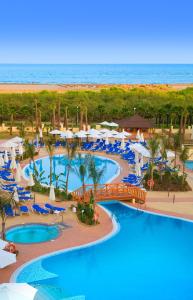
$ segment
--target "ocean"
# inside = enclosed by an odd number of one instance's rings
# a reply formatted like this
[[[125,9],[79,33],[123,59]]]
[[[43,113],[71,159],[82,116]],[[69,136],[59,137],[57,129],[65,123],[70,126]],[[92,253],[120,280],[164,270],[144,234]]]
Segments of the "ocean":
[[[18,83],[61,84],[162,84],[189,83],[193,83],[193,64],[0,64],[0,83]]]

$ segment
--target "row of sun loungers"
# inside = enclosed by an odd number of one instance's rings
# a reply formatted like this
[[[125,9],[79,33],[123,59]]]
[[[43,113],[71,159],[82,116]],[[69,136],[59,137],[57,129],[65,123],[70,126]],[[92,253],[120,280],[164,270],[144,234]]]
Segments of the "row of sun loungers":
[[[41,215],[45,215],[52,214],[55,212],[60,213],[65,212],[66,209],[61,207],[54,206],[48,203],[46,203],[44,207],[43,207],[38,204],[33,204],[32,206],[32,210],[33,212]],[[7,205],[6,207],[5,205],[5,211],[6,215],[10,217],[14,217],[15,215],[15,213],[12,208],[11,205]],[[28,206],[24,205],[23,205],[18,208],[21,215],[22,214],[30,214],[30,210]]]

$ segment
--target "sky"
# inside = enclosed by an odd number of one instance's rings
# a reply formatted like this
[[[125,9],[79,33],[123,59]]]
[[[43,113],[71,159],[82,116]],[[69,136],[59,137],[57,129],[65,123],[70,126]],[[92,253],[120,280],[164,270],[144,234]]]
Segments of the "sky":
[[[0,63],[97,63],[193,63],[193,0],[86,0],[0,0]]]

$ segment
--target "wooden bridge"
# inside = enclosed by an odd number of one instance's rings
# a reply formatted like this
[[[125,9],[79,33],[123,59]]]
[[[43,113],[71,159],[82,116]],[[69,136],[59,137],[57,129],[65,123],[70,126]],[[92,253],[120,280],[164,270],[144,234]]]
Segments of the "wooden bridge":
[[[114,183],[112,184],[99,184],[95,186],[93,185],[85,185],[84,188],[82,187],[72,192],[73,200],[78,201],[78,202],[83,201],[88,202],[92,193],[94,194],[95,201],[110,200],[120,200],[125,201],[130,199],[134,199],[139,201],[143,203],[145,203],[146,197],[146,191],[143,189],[130,185],[123,183]]]

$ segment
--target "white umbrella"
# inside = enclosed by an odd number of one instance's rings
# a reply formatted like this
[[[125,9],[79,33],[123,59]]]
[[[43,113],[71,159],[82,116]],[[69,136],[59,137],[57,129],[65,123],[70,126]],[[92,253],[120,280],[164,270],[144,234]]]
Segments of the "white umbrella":
[[[141,154],[145,157],[146,157],[150,158],[151,156],[150,151],[145,147],[139,143],[135,143],[131,145],[130,144],[130,149]]]
[[[131,135],[131,134],[124,131],[120,132],[122,133],[118,133],[115,137],[119,139],[125,138]]]
[[[0,143],[0,148],[7,148],[11,149],[12,148],[16,148],[18,145],[16,143],[9,141],[5,142],[1,144]]]
[[[116,124],[118,123],[110,122],[108,126],[111,127],[118,127],[120,125]]]
[[[121,145],[121,149],[123,149],[124,151],[125,147],[125,140],[123,136],[122,138]]]
[[[88,136],[86,134],[81,132],[77,132],[75,135],[76,137],[81,138],[86,138]]]
[[[5,267],[16,262],[16,254],[11,253],[3,250],[0,250],[0,269]],[[2,298],[1,292],[0,294],[0,299],[4,299],[3,300],[7,298]],[[9,298],[11,299],[14,299],[15,300],[14,296],[13,298]]]
[[[143,167],[144,163],[143,159],[143,155],[141,155],[140,162],[140,167]]]
[[[16,186],[14,189],[13,198],[15,202],[19,202],[19,198]]]
[[[51,201],[55,201],[55,190],[53,185],[51,185],[49,195],[49,200]]]
[[[15,156],[11,156],[11,160],[10,169],[16,169],[17,168],[16,159],[15,161]]]
[[[35,184],[32,173],[30,173],[30,174],[27,185],[30,187],[33,187]]]
[[[0,167],[4,166],[5,163],[2,155],[0,155]]]
[[[57,129],[50,131],[49,134],[56,135],[61,135],[63,132]]]
[[[21,172],[19,168],[18,169],[18,165],[17,163],[16,168],[15,180],[18,184],[19,183],[21,182]]]
[[[166,152],[167,158],[169,159],[170,158],[174,158],[175,157],[175,153],[169,150],[167,151]]]
[[[19,152],[19,156],[20,154],[22,156],[24,152],[23,147],[24,146],[20,143],[18,147]]]
[[[9,139],[9,142],[13,142],[14,143],[19,144],[23,142],[23,139],[20,137],[16,136],[16,137]]]
[[[138,176],[141,177],[141,170],[140,163],[137,164],[138,170]]]
[[[39,128],[39,136],[42,140],[43,136],[43,132],[41,128]]]
[[[120,133],[119,132],[115,130],[112,130],[110,131],[112,135],[116,135]]]
[[[99,134],[99,131],[95,129],[91,128],[93,129],[88,130],[86,133],[86,134],[91,135],[95,135]]]
[[[97,134],[93,134],[95,133],[92,134],[88,137],[90,137],[94,139],[101,139],[101,135]]]
[[[6,162],[4,163],[8,163],[9,160],[7,150],[5,150],[4,160]]]
[[[108,145],[109,143],[109,138],[113,137],[110,131],[106,131],[105,133],[100,136],[103,138],[105,138],[105,144]]]
[[[37,289],[25,283],[4,283],[0,285],[0,299],[5,300],[31,300],[35,299],[35,294],[37,293]]]
[[[143,142],[144,142],[144,138],[143,131],[140,136],[140,141]]]
[[[61,137],[62,138],[70,139],[73,138],[74,135],[72,131],[68,130],[66,132],[62,132]]]
[[[104,129],[106,128],[102,129],[99,131],[99,134],[103,134],[108,132],[109,134],[110,130],[108,129]]]
[[[105,126],[109,126],[110,123],[106,121],[102,121],[104,122],[99,123],[100,125]]]
[[[139,139],[140,141],[141,135],[140,137],[140,132],[141,131],[137,130],[136,139]]]
[[[138,152],[135,152],[135,163],[138,164],[139,162],[139,156]]]
[[[17,169],[19,172],[22,177],[22,169],[20,163],[18,161],[17,165]]]
[[[12,147],[11,150],[11,155],[12,157],[16,157],[16,154],[15,147]]]

